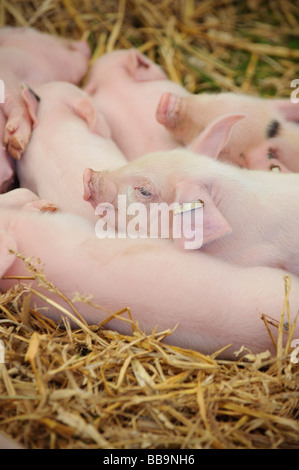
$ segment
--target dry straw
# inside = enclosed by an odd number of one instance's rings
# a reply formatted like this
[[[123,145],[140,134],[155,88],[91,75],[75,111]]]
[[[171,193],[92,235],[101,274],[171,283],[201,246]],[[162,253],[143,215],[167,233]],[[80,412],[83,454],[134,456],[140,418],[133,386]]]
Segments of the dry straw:
[[[288,318],[288,296],[291,288],[290,279],[285,278],[285,303],[276,336],[270,335],[278,353],[272,357],[267,351],[256,356],[246,350],[246,360],[237,356],[234,363],[188,350],[168,346],[162,341],[172,331],[154,332],[148,336],[139,329],[128,309],[115,314],[132,324],[132,336],[125,336],[104,329],[105,323],[88,327],[69,298],[67,310],[57,303],[56,309],[67,316],[61,326],[36,311],[31,301],[32,288],[23,286],[21,278],[14,289],[0,295],[0,337],[5,347],[5,363],[0,365],[0,430],[28,448],[170,449],[231,448],[299,448],[299,365],[290,361],[292,330],[290,323],[287,344],[282,346],[283,325]],[[78,1],[74,0],[16,1],[2,0],[0,4],[0,25],[28,25],[50,33],[89,41],[93,55],[91,62],[104,53],[119,48],[137,47],[165,69],[170,78],[183,84],[192,92],[228,90],[268,96],[290,96],[290,81],[299,76],[299,37],[298,33],[299,9],[294,2],[249,0],[245,2],[220,1],[166,0],[162,1],[132,0]],[[46,292],[56,288],[26,260],[29,276],[40,281],[45,305],[50,301]],[[264,327],[269,330],[273,322],[264,311]],[[71,329],[68,322],[75,319],[78,328]],[[64,306],[65,298],[60,294]]]

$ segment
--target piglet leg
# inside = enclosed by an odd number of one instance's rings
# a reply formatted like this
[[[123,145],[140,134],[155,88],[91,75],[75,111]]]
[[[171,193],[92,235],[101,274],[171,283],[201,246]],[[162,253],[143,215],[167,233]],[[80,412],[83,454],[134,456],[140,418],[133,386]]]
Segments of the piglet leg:
[[[9,153],[14,159],[19,160],[21,157],[29,141],[33,129],[36,123],[37,100],[26,85],[22,87],[14,75],[8,71],[3,72],[0,70],[1,77],[4,76],[5,92],[5,101],[2,106],[3,112],[7,120],[4,133],[4,143],[7,147]]]

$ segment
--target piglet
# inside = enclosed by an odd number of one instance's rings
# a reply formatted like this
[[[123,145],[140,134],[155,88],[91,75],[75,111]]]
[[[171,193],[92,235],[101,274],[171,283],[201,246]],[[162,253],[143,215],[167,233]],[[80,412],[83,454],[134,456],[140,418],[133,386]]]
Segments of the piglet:
[[[108,203],[117,209],[119,200],[118,195],[126,196],[127,223],[131,221],[132,211],[127,209],[133,203],[139,202],[147,208],[147,222],[152,223],[153,203],[159,204],[164,201],[169,206],[174,203],[180,205],[187,204],[187,210],[196,213],[201,212],[202,217],[188,219],[180,207],[175,207],[175,211],[171,211],[170,224],[172,228],[187,220],[180,233],[176,227],[175,240],[180,247],[199,248],[203,251],[243,266],[256,266],[263,265],[283,268],[299,276],[299,248],[298,243],[299,221],[299,176],[295,173],[278,173],[253,171],[222,162],[215,159],[227,144],[234,126],[240,126],[244,115],[227,115],[217,120],[208,126],[197,142],[196,147],[200,155],[185,149],[157,153],[144,156],[118,170],[102,173],[86,169],[84,173],[85,197],[95,207],[100,203]],[[192,245],[185,243],[190,240],[192,235],[194,239]],[[197,239],[194,235],[198,233],[203,235]],[[151,227],[147,227],[147,233],[151,233]]]
[[[59,212],[48,214],[29,210],[27,206],[21,210],[7,207],[7,198],[4,207],[0,198],[0,289],[3,293],[19,281],[14,276],[29,276],[24,263],[14,252],[20,253],[34,263],[40,258],[39,268],[63,295],[72,300],[75,292],[93,296],[92,302],[102,308],[95,308],[87,303],[73,302],[84,320],[91,324],[98,324],[115,312],[125,307],[130,307],[133,318],[143,332],[151,334],[156,326],[158,332],[177,327],[165,341],[178,346],[195,349],[207,354],[213,353],[231,344],[222,354],[223,358],[235,359],[234,352],[244,345],[256,353],[268,349],[273,350],[272,342],[261,318],[262,313],[272,317],[272,322],[280,320],[285,298],[284,271],[266,267],[244,268],[226,263],[199,250],[194,253],[178,250],[167,240],[117,238],[100,240],[95,237],[93,224],[81,217]],[[24,283],[58,303],[76,316],[67,303],[53,290],[48,292],[36,281],[24,279]],[[289,299],[290,305],[290,321],[293,322],[299,306],[299,279],[293,277]],[[60,319],[62,313],[32,293],[32,302],[38,310],[42,307],[42,313],[56,320]],[[133,332],[129,323],[118,318],[108,321],[105,326],[124,334]],[[82,326],[82,320],[72,320],[72,325]],[[26,203],[26,194],[22,193],[19,200]],[[293,335],[298,338],[299,330],[298,324]],[[32,197],[27,191],[27,202],[31,203]],[[277,331],[273,328],[274,338]],[[288,339],[288,332],[283,334]]]
[[[44,83],[55,80],[62,80],[77,83],[81,80],[87,71],[90,52],[87,43],[57,37],[29,28],[18,28],[6,27],[0,29],[0,78],[4,87],[4,101],[0,108],[6,120],[5,129],[2,142],[8,147],[9,154],[15,159],[19,159],[24,151],[28,142],[35,123],[34,115],[36,110],[36,104],[33,98],[26,89],[22,90],[22,83],[26,83],[29,87],[34,88]]]
[[[78,84],[87,72],[88,63],[90,56],[90,50],[88,44],[84,41],[79,41],[60,37],[41,32],[33,28],[21,27],[5,27],[0,29],[0,62],[12,71],[19,78],[20,82],[25,82],[33,88],[38,86],[48,81],[60,80]]]
[[[183,97],[190,96],[188,92],[180,85],[168,79],[163,70],[136,49],[117,50],[102,56],[96,61],[91,70],[85,89],[99,105],[112,131],[112,137],[129,160],[134,159],[146,153],[163,149],[169,149],[177,147],[178,143],[168,130],[156,121],[155,114],[162,93],[168,91]]]
[[[62,82],[52,82],[43,85],[36,90],[41,99],[38,109],[37,118],[38,123],[33,131],[31,139],[21,160],[17,162],[17,173],[21,186],[29,189],[41,198],[54,202],[60,210],[81,215],[95,221],[96,217],[92,208],[82,197],[83,186],[82,179],[82,174],[87,164],[92,165],[100,170],[116,168],[125,164],[126,160],[110,136],[110,130],[99,109],[96,109],[88,94],[73,84]]]
[[[242,122],[232,131],[232,135],[229,141],[219,154],[220,159],[234,163],[238,166],[270,170],[274,162],[267,162],[267,153],[259,159],[264,161],[260,164],[255,158],[245,157],[250,150],[263,144],[269,139],[278,138],[281,146],[287,149],[291,145],[293,150],[289,154],[289,158],[283,158],[281,168],[288,165],[290,170],[298,169],[299,155],[298,147],[299,141],[298,126],[288,120],[294,120],[295,108],[299,106],[286,99],[268,99],[233,93],[225,93],[213,94],[205,93],[184,97],[167,92],[162,95],[157,108],[156,116],[158,121],[168,129],[181,144],[186,145],[192,144],[194,149],[197,137],[210,123],[224,114],[230,114],[243,113],[247,115],[247,119]]]

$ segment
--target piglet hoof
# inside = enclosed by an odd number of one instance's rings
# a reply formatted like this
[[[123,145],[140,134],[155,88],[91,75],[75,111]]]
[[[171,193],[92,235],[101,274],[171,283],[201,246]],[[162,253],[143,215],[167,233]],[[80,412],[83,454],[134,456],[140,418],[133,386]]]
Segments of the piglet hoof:
[[[11,157],[12,157],[16,160],[20,160],[22,155],[24,152],[24,146],[16,139],[14,138],[10,140],[7,146],[7,149]]]
[[[48,212],[53,213],[59,211],[59,210],[55,204],[45,200],[38,200],[29,203],[24,206],[24,209],[32,211],[41,212]]]
[[[56,204],[49,203],[45,203],[44,205],[40,207],[40,211],[44,212],[48,212],[53,213],[57,212],[60,210],[54,205]]]
[[[25,84],[21,84],[22,88],[20,100],[19,102],[17,101],[7,115],[7,121],[4,133],[4,144],[6,144],[8,152],[15,159],[19,161],[29,142],[33,130],[37,124],[37,109],[40,98]]]
[[[8,121],[5,131],[4,142],[7,146],[7,149],[10,155],[16,160],[20,160],[20,159],[26,148],[30,138],[31,134],[31,125],[30,129],[26,129],[27,125],[24,129],[18,127],[17,123]]]

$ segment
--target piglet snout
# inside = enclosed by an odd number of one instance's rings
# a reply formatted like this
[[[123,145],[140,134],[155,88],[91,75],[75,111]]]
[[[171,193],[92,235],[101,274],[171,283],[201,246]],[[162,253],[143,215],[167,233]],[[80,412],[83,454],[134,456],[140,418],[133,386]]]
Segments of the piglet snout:
[[[107,178],[108,171],[95,171],[89,168],[86,168],[83,174],[83,182],[84,188],[83,199],[91,203],[92,206],[95,207],[101,203],[108,203],[112,204],[117,196],[117,190],[116,186],[113,181],[112,182],[108,176]]]

